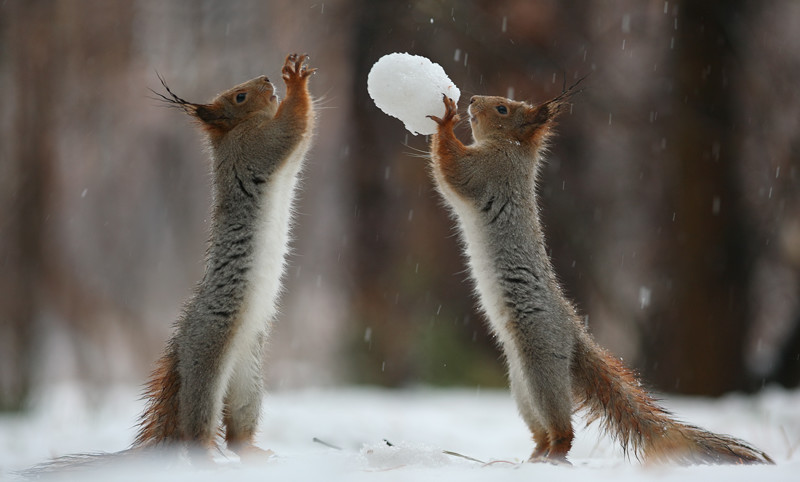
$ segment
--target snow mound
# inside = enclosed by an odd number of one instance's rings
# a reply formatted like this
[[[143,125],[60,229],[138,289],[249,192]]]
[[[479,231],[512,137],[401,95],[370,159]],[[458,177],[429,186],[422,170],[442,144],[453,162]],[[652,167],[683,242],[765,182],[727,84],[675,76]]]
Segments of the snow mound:
[[[374,444],[364,445],[361,450],[361,454],[366,460],[369,467],[374,469],[385,470],[408,466],[442,467],[450,464],[451,460],[441,450],[422,444],[413,444],[403,441],[393,446],[385,442]]]
[[[445,110],[442,100],[443,94],[457,102],[460,97],[460,91],[449,78],[441,66],[424,57],[405,53],[391,53],[380,58],[373,66],[368,76],[367,85],[369,94],[377,106],[385,113],[401,120],[409,132],[416,134],[430,135],[436,132],[436,123],[426,116],[431,115],[443,117]]]

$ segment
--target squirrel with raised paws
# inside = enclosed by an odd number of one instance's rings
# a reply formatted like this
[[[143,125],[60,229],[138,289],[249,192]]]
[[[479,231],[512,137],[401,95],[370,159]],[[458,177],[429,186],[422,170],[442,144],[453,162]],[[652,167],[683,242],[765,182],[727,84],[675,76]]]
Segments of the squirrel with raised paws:
[[[433,179],[457,219],[465,252],[480,301],[504,354],[508,367],[511,391],[521,415],[530,430],[536,446],[529,460],[566,463],[574,436],[571,417],[576,408],[586,410],[590,422],[601,418],[603,429],[621,444],[624,450],[647,462],[708,463],[773,463],[768,455],[740,440],[675,421],[643,388],[633,373],[618,360],[596,344],[557,281],[552,263],[547,253],[537,198],[536,182],[556,119],[575,87],[538,106],[499,97],[473,96],[468,109],[474,143],[465,146],[452,131],[459,118],[454,101],[444,96],[446,112],[442,118],[430,116],[438,125],[430,146]]]
[[[130,449],[112,454],[67,456],[33,469],[29,474],[91,463],[108,456],[135,454],[158,448],[188,448],[192,462],[209,463],[221,428],[228,448],[242,457],[264,457],[270,453],[253,445],[263,396],[261,364],[263,346],[275,315],[288,245],[294,192],[305,155],[310,147],[315,115],[307,80],[317,70],[306,66],[307,55],[290,54],[283,65],[282,76],[286,86],[286,98],[280,101],[270,80],[262,75],[219,94],[210,104],[198,104],[185,101],[173,93],[162,80],[168,94],[158,97],[192,116],[205,133],[212,159],[213,217],[207,251],[205,274],[175,325],[175,331],[146,388],[147,407],[141,417],[138,434]]]

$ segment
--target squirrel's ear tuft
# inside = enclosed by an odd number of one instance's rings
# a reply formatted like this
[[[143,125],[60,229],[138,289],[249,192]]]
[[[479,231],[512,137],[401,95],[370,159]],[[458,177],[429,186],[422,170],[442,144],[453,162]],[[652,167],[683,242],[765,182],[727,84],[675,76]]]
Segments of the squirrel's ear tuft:
[[[191,113],[201,121],[207,124],[215,124],[221,122],[228,121],[229,117],[218,107],[213,105],[199,104],[194,105],[194,112]]]
[[[524,116],[524,125],[534,127],[543,125],[556,116],[557,111],[551,103],[548,102],[543,104],[525,109]]]
[[[200,126],[204,128],[213,137],[223,135],[236,125],[230,116],[228,116],[223,107],[216,104],[192,104],[193,110],[188,112],[193,115],[200,122]]]
[[[150,89],[155,96],[155,100],[163,102],[170,107],[179,108],[199,121],[201,126],[212,136],[222,135],[228,131],[233,127],[232,120],[227,114],[222,106],[216,103],[210,104],[197,104],[189,102],[176,95],[170,88],[163,77],[157,74],[159,79],[167,93],[166,95]]]
[[[519,129],[520,137],[527,141],[531,141],[537,144],[546,139],[552,134],[552,130],[555,125],[555,120],[560,110],[560,106],[556,103],[550,102],[546,102],[536,106],[527,107],[524,109],[522,122]]]
[[[553,122],[561,113],[570,109],[570,104],[569,99],[573,96],[583,91],[577,87],[581,84],[581,82],[590,74],[586,74],[569,87],[564,86],[561,94],[537,106],[529,108],[526,114],[526,121],[534,125],[542,125]]]

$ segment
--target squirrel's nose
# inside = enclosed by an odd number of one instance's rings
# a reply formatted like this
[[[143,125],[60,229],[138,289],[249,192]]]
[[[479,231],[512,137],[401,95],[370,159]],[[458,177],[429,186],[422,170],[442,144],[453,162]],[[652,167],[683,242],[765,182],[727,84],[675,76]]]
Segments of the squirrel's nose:
[[[469,103],[470,105],[476,101],[477,100],[477,96],[472,96]]]

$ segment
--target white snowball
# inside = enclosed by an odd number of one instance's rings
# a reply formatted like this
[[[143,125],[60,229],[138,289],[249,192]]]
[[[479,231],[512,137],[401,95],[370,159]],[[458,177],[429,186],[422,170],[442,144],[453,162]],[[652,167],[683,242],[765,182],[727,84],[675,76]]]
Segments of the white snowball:
[[[442,96],[444,94],[458,103],[460,91],[450,80],[441,66],[424,57],[405,53],[393,53],[381,57],[373,66],[368,76],[367,83],[368,92],[375,103],[383,112],[399,119],[404,123],[407,130],[414,134],[430,135],[436,132],[436,123],[425,116],[431,115],[442,117],[445,112]]]

